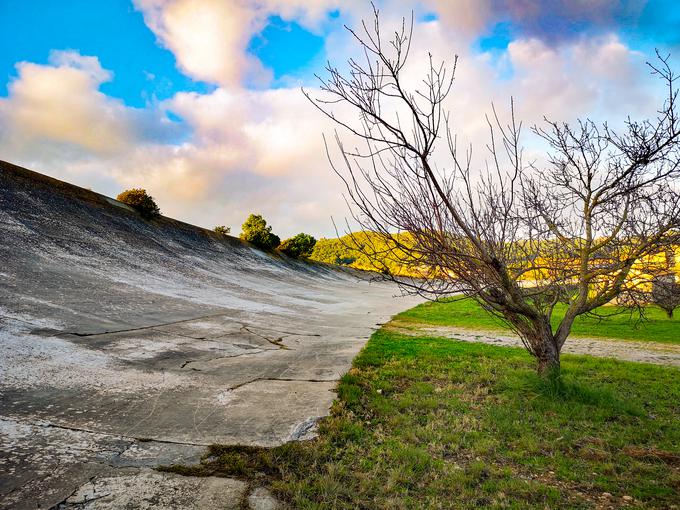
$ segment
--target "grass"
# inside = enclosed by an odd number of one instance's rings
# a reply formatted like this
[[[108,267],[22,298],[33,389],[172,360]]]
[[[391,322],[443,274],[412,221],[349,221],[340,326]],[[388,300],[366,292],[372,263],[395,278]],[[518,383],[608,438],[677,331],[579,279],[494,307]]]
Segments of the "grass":
[[[579,316],[574,323],[571,336],[594,337],[639,341],[651,341],[665,343],[680,344],[680,314],[672,319],[668,319],[664,311],[652,305],[645,310],[645,320],[640,321],[639,317],[620,307],[607,306],[596,310],[601,315],[608,315],[606,319],[589,316]],[[509,329],[504,323],[486,311],[473,300],[456,298],[422,304],[398,315],[396,319],[441,326],[451,326],[471,329],[500,331]],[[556,327],[565,310],[564,305],[558,306],[553,317],[553,326]]]
[[[448,339],[404,336],[384,329],[375,333],[338,386],[339,395],[329,417],[320,421],[318,439],[269,448],[214,445],[199,466],[167,466],[165,470],[194,475],[234,476],[267,486],[293,509],[494,509],[677,508],[680,495],[680,373],[677,369],[581,356],[563,356],[563,378],[549,382],[536,376],[533,359],[521,349],[456,342]]]

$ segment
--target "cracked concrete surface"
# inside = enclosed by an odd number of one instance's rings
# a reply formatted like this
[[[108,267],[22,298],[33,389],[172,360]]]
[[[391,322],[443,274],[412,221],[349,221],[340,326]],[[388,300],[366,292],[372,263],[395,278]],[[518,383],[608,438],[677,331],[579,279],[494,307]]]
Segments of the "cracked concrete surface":
[[[128,208],[106,197],[0,162],[0,392],[0,508],[235,508],[243,501],[263,501],[267,497],[249,493],[245,483],[236,480],[184,478],[151,470],[161,464],[197,462],[208,444],[221,443],[273,446],[286,441],[313,437],[315,420],[328,413],[336,383],[376,326],[417,301],[412,298],[395,299],[396,287],[371,281],[360,274],[264,254],[232,238],[222,238],[207,231],[163,217],[146,223]]]

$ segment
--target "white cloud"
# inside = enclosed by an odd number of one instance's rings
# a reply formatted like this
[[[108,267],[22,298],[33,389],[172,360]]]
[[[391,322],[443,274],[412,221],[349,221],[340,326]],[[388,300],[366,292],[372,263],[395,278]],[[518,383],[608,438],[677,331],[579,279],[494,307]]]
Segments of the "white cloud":
[[[343,3],[339,0],[261,0],[257,1],[235,0],[135,0],[135,5],[143,14],[146,22],[162,44],[173,52],[180,67],[189,75],[196,79],[231,87],[237,86],[246,81],[265,84],[271,79],[271,72],[263,67],[260,61],[246,51],[249,41],[266,26],[268,16],[275,14],[289,20],[294,20],[309,29],[318,30],[330,10],[342,5],[346,7],[355,2]]]
[[[11,136],[16,146],[28,144],[37,139],[70,143],[101,154],[119,150],[130,142],[130,127],[122,103],[105,95],[98,91],[99,85],[112,77],[111,73],[103,69],[96,57],[87,57],[71,51],[64,52],[56,51],[51,54],[50,65],[40,65],[24,62],[17,64],[18,78],[9,84],[9,99],[0,99],[0,113],[3,125],[10,125],[13,129],[5,131],[5,136]]]
[[[246,76],[261,77],[265,72],[258,60],[250,56],[245,51],[251,34],[262,28],[262,21],[254,11],[240,1],[200,0],[136,0],[135,5],[143,12],[145,21],[158,37],[161,43],[173,52],[180,67],[189,75],[200,80],[232,85],[238,84]]]

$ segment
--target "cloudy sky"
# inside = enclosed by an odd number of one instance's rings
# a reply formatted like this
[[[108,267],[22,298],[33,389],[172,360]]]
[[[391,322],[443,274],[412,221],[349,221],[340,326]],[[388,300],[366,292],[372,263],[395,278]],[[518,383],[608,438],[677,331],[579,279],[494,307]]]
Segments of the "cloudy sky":
[[[299,92],[302,86],[314,92],[316,73],[322,73],[326,61],[339,65],[357,52],[342,25],[355,26],[370,13],[370,3],[357,0],[0,0],[0,158],[112,196],[129,187],[145,187],[157,200],[164,214],[202,226],[229,225],[236,234],[249,212],[262,213],[282,237],[302,231],[321,237],[334,234],[331,218],[342,219],[346,214],[339,181],[326,160],[321,136],[333,129]],[[479,144],[483,141],[484,117],[491,103],[506,105],[512,95],[518,115],[528,125],[545,116],[570,122],[580,115],[618,123],[629,114],[636,117],[653,115],[663,92],[644,67],[656,48],[673,54],[674,67],[680,70],[680,4],[675,0],[392,0],[378,3],[385,27],[414,12],[415,22],[411,75],[416,77],[429,50],[437,59],[461,58],[450,103],[455,127],[461,138]],[[530,149],[535,141],[524,139]]]

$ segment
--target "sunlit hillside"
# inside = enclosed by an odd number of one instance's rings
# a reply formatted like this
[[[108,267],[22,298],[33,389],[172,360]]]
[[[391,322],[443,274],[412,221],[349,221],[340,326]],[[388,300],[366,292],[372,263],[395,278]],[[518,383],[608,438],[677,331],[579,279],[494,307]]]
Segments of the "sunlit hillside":
[[[348,266],[356,269],[368,271],[387,272],[394,275],[403,276],[422,276],[422,273],[427,272],[427,268],[417,266],[411,262],[408,255],[394,246],[390,246],[382,236],[368,232],[357,232],[337,238],[322,238],[318,240],[310,258],[320,262]],[[396,234],[395,239],[406,245],[412,244],[411,236],[407,234]]]
[[[415,262],[402,250],[388,243],[382,235],[366,232],[356,232],[337,238],[322,238],[317,241],[310,259],[326,263],[346,266],[361,270],[381,272],[399,276],[423,276],[435,274],[436,270]],[[672,250],[646,257],[637,262],[632,271],[630,284],[646,286],[653,275],[673,273],[680,279],[680,246]],[[562,270],[577,266],[577,260],[566,257],[553,256],[551,260],[541,257],[518,264],[517,271],[523,273],[518,279],[533,284],[547,278],[547,268],[558,267]],[[395,234],[394,239],[400,244],[412,247],[413,241],[408,233]],[[518,260],[523,258],[518,254]]]

